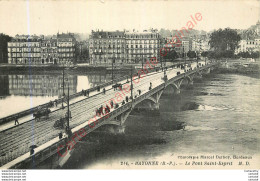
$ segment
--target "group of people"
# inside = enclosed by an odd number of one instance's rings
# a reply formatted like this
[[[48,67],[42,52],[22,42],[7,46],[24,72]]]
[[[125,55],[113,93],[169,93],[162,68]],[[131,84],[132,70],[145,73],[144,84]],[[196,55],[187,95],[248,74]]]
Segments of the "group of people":
[[[122,91],[122,84],[120,83],[117,83],[111,87],[114,88],[114,91],[118,89],[116,88],[120,88]]]
[[[125,100],[122,101],[122,105],[123,105],[127,102],[129,101],[129,97],[127,95],[125,99]]]
[[[97,109],[96,110],[96,116],[100,116],[101,118],[101,115],[104,115],[103,109],[105,111],[105,115],[106,114],[110,113],[110,108],[107,104],[106,107],[102,107],[104,106],[102,104],[101,107]]]
[[[57,107],[58,105],[58,100],[56,98],[54,101],[50,101],[48,104],[48,107],[53,107],[53,106]]]
[[[89,97],[89,95],[90,91],[88,90],[82,90],[82,95]]]

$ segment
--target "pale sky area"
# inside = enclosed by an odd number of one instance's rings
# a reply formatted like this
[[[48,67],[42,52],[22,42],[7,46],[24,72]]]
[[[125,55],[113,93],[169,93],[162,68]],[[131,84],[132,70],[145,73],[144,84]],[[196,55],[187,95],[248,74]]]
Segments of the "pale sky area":
[[[118,0],[120,1],[111,0],[71,1],[49,1],[17,1],[0,1],[0,32],[13,36],[17,34],[55,34],[59,32],[90,33],[91,30],[102,29],[107,31],[128,29],[129,30],[141,30],[150,28],[154,28],[180,29],[184,26],[191,20],[191,16],[199,12],[202,16],[202,20],[195,25],[194,29],[209,31],[215,29],[228,27],[233,28],[245,29],[255,24],[259,19],[260,1],[249,0],[245,1],[234,0],[224,1],[179,1],[175,0],[171,1],[164,0],[156,1],[138,1]]]

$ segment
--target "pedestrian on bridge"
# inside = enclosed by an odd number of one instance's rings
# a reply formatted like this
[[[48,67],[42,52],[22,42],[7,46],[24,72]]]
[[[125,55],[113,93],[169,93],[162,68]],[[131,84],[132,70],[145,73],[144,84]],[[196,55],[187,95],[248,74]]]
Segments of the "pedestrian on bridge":
[[[56,98],[54,102],[56,107],[57,107],[58,103]]]
[[[50,101],[48,105],[48,107],[52,107],[54,105],[52,101]]]
[[[141,95],[141,90],[139,88],[138,91],[139,95]]]
[[[113,108],[114,101],[113,103],[112,99],[110,102],[111,108]]]
[[[106,89],[104,87],[103,89],[103,93],[105,94],[106,93]]]
[[[18,124],[19,126],[18,118],[16,116],[15,121],[15,125]]]

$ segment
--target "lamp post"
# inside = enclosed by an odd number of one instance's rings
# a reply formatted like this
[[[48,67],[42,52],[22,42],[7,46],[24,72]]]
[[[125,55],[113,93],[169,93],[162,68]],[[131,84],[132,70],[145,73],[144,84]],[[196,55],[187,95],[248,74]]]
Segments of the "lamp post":
[[[143,53],[142,55],[142,71],[143,69]]]
[[[166,59],[164,57],[164,76],[166,79]]]
[[[130,76],[131,82],[131,98],[133,102],[133,85],[132,80],[133,82],[132,78],[133,80],[133,71],[132,73],[133,69],[132,71],[133,67],[132,69],[133,66],[131,64],[131,78]]]
[[[69,95],[69,79],[67,80],[68,86],[68,90],[66,91],[68,91],[67,95],[68,93],[67,98],[67,123],[66,132],[70,137],[72,133],[71,131],[70,126],[70,125],[69,121],[71,117],[70,110]]]
[[[64,78],[65,74],[64,76],[64,61],[63,63],[63,73],[62,71],[63,78],[63,82],[62,89],[63,87],[62,98],[62,110],[64,107],[64,103],[63,105],[65,93],[64,90],[65,85]]]
[[[197,51],[195,51],[196,56],[197,68],[198,66],[198,55]]]
[[[185,64],[184,66],[184,70],[186,73],[186,59],[185,50],[183,46],[183,52]]]
[[[114,72],[114,65],[115,57],[113,55],[112,62],[112,83],[114,81],[114,77],[113,72],[114,74],[113,70]]]

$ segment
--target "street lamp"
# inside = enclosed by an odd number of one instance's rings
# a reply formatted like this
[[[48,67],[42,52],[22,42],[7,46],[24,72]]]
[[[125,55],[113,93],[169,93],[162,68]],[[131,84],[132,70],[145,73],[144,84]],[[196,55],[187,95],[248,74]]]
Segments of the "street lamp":
[[[185,67],[185,73],[186,71],[186,60],[187,54],[184,48],[184,55],[185,65],[184,69]]]
[[[131,98],[133,102],[133,85],[132,80],[133,82],[132,78],[133,80],[133,66],[131,64],[131,78],[130,76],[131,82]]]
[[[65,93],[64,90],[65,85],[64,78],[65,74],[64,76],[64,61],[63,63],[63,73],[62,71],[63,78],[63,82],[62,89],[63,87],[62,98],[62,109],[64,109],[64,103],[63,105]]]
[[[69,106],[69,80],[68,83],[68,89],[67,104],[67,127],[66,131],[68,135],[71,135],[71,130],[69,124],[69,120],[71,117]]]
[[[114,79],[113,78],[114,77],[113,73],[114,65],[115,57],[112,58],[112,83]]]
[[[198,55],[197,51],[195,51],[196,56],[197,68],[198,66]]]
[[[142,55],[142,71],[143,69],[143,53]]]

